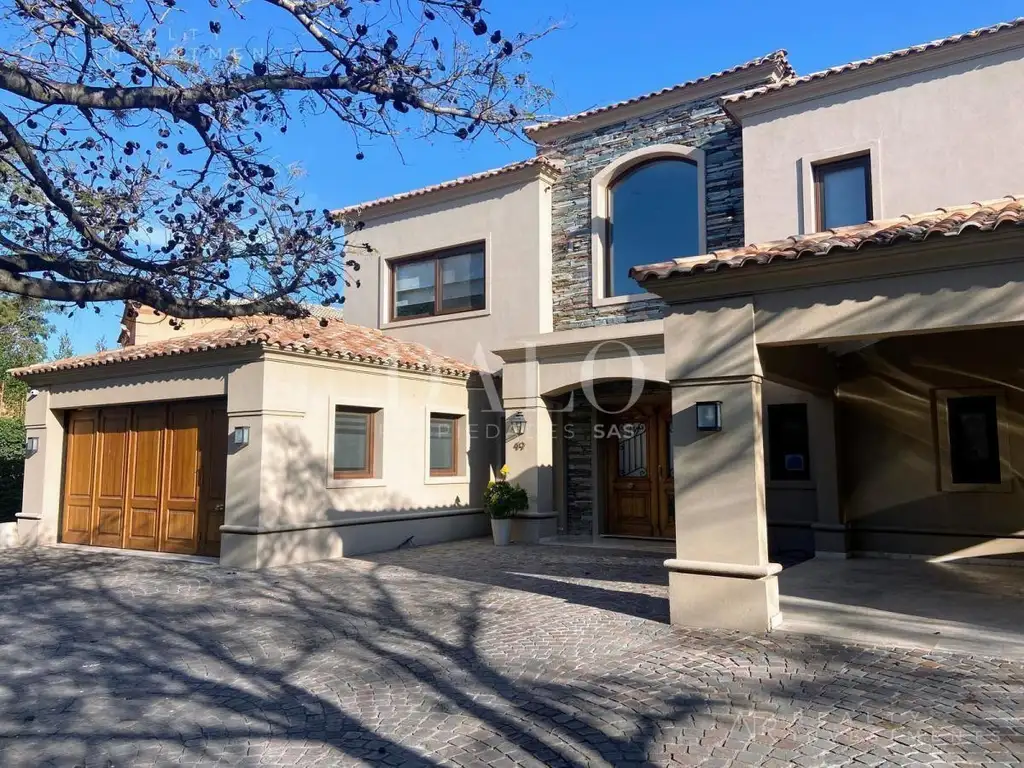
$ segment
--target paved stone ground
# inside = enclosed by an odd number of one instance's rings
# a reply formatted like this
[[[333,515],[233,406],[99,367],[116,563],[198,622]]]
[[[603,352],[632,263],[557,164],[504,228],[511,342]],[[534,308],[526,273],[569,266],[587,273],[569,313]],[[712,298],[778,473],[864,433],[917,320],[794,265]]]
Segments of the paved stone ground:
[[[779,632],[767,637],[677,630],[668,627],[665,576],[658,559],[552,547],[496,548],[474,541],[248,574],[200,564],[56,550],[0,552],[0,765],[429,765],[492,766],[535,765],[1010,765],[1024,762],[1024,665],[996,659],[852,645]]]

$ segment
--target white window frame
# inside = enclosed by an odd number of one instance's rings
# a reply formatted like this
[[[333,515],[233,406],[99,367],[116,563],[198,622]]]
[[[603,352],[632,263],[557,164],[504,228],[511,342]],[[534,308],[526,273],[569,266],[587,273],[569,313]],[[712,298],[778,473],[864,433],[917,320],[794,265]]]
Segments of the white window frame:
[[[1006,401],[1005,390],[997,387],[979,388],[968,387],[957,389],[938,389],[934,391],[938,443],[939,475],[939,485],[942,492],[954,493],[965,492],[989,492],[1008,493],[1012,492],[1012,468],[1010,450],[1010,423]],[[952,483],[951,448],[949,433],[948,399],[973,396],[994,396],[996,400],[997,434],[1000,464],[1000,483]]]
[[[325,477],[325,488],[332,489],[382,487],[386,485],[387,465],[385,447],[387,436],[386,410],[382,401],[343,397],[331,397],[329,401]],[[334,426],[337,407],[370,410],[375,411],[374,426],[375,433],[373,467],[375,476],[367,478],[334,478]]]
[[[817,219],[817,204],[814,179],[814,166],[847,160],[853,157],[865,155],[869,156],[872,209],[873,220],[880,220],[885,218],[882,202],[882,162],[881,141],[875,140],[835,148],[805,155],[800,158],[800,212],[801,216],[799,230],[801,234],[809,234],[821,231]]]
[[[469,457],[470,447],[469,410],[465,407],[453,407],[441,404],[433,404],[424,408],[424,484],[429,485],[461,485],[469,482]],[[434,414],[441,416],[450,416],[458,418],[459,439],[457,456],[458,466],[456,474],[452,475],[432,476],[430,466],[430,425],[431,419]]]
[[[653,294],[644,291],[622,296],[605,296],[609,207],[609,190],[616,179],[634,166],[659,158],[679,158],[694,162],[697,167],[698,191],[698,253],[703,255],[707,251],[706,230],[705,154],[700,148],[674,144],[660,144],[638,149],[618,157],[591,179],[591,267],[592,305],[596,307],[618,305],[653,299]]]

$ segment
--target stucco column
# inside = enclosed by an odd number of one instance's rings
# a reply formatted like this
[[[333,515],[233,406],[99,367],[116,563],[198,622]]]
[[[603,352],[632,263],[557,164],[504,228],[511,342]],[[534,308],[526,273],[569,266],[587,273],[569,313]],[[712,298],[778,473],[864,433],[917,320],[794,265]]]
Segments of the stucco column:
[[[808,417],[810,432],[811,465],[816,487],[817,519],[813,526],[816,557],[849,557],[849,541],[848,530],[842,517],[839,499],[837,451],[834,396],[829,393],[814,396],[808,403]]]
[[[227,411],[229,432],[238,427],[249,427],[249,444],[244,446],[228,445],[224,526],[221,532],[221,546],[220,563],[225,566],[251,569],[260,567],[258,530],[261,522],[262,460],[267,419],[264,413],[264,362],[259,360],[240,365],[229,372],[227,383]]]
[[[780,623],[777,575],[781,567],[768,561],[761,386],[761,371],[754,338],[753,303],[743,299],[711,305],[689,307],[665,319],[666,369],[672,388],[676,534],[676,557],[664,563],[670,572],[670,610],[672,624],[766,632]],[[696,403],[721,401],[722,423],[720,431],[697,431]]]
[[[26,457],[21,511],[17,515],[17,523],[19,544],[23,546],[49,545],[57,542],[60,516],[60,504],[63,478],[62,471],[64,432],[62,420],[50,407],[50,394],[45,388],[28,401],[25,414],[26,436],[39,438],[38,450],[32,455]]]
[[[554,444],[552,415],[542,398],[506,398],[504,402],[506,424],[511,424],[514,416],[517,420],[520,415],[525,421],[520,435],[510,430],[506,432],[505,460],[509,470],[508,479],[519,484],[526,490],[530,500],[530,513],[557,517],[554,501]]]

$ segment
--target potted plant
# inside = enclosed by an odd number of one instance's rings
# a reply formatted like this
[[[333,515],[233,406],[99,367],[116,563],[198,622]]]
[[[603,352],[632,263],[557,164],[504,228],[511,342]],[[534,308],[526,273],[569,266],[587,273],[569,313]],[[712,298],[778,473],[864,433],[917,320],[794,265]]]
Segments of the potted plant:
[[[495,546],[505,546],[510,543],[512,518],[519,512],[524,511],[529,507],[529,501],[526,491],[517,484],[510,483],[507,479],[508,471],[508,466],[504,465],[499,471],[499,478],[489,483],[484,493],[484,507],[490,518],[493,538]]]

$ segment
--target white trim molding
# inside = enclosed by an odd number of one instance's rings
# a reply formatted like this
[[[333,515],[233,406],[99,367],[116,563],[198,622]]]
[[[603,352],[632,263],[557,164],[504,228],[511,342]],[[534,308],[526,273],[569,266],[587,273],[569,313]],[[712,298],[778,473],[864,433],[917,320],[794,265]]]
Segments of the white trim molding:
[[[606,273],[609,189],[618,177],[639,164],[660,158],[681,158],[696,163],[698,171],[698,254],[706,253],[706,203],[705,180],[705,153],[699,148],[676,144],[659,144],[641,148],[617,157],[591,179],[591,267],[592,305],[596,307],[625,304],[638,301],[648,301],[657,297],[645,291],[621,296],[605,296]]]
[[[880,139],[830,149],[825,151],[808,154],[800,157],[799,164],[800,187],[798,191],[800,208],[799,234],[808,234],[820,231],[817,219],[813,166],[822,163],[835,162],[865,154],[869,155],[870,162],[872,213],[872,220],[880,220],[885,218],[882,190],[883,179],[882,172],[882,155]]]

